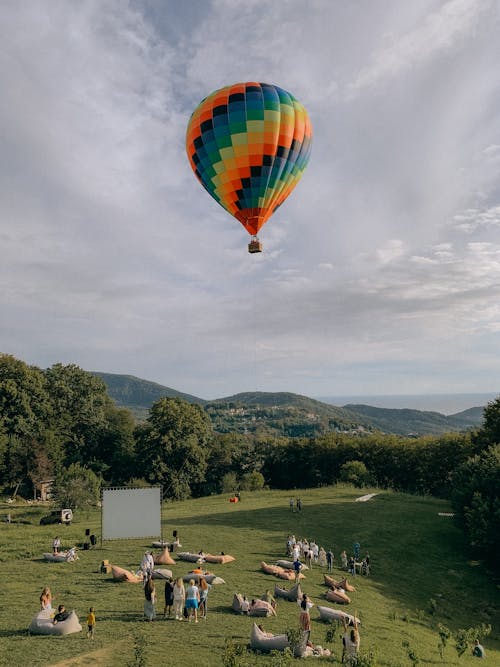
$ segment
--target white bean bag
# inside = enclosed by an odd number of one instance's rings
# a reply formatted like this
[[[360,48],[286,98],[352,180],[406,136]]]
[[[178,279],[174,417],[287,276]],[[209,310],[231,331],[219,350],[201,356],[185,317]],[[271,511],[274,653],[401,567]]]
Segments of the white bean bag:
[[[241,614],[242,612],[243,596],[239,593],[235,593],[233,597],[233,599],[231,607],[234,612]]]
[[[344,620],[348,623],[355,621],[357,624],[361,624],[360,619],[341,610],[323,606],[317,606],[317,607],[321,620],[330,622],[334,621],[338,621],[340,622]]]
[[[44,553],[43,556],[44,559],[50,562],[72,562],[79,559],[77,555],[73,552],[74,553],[66,552],[60,552],[56,554],[52,553]]]
[[[52,618],[53,611],[48,610],[39,611],[32,620],[28,629],[28,632],[32,634],[61,636],[81,631],[82,627],[80,623],[77,615],[74,610],[70,614],[66,620],[54,624]]]
[[[286,634],[274,635],[269,637],[258,628],[259,627],[254,622],[250,637],[250,645],[252,649],[257,649],[263,651],[268,651],[277,650],[282,651],[289,646],[288,638]]]
[[[172,570],[164,568],[159,568],[152,571],[152,575],[151,575],[153,579],[166,579],[173,578]]]
[[[198,562],[204,562],[205,558],[204,557],[194,553],[188,552],[181,552],[177,553],[177,558],[184,561],[193,562],[197,563]]]

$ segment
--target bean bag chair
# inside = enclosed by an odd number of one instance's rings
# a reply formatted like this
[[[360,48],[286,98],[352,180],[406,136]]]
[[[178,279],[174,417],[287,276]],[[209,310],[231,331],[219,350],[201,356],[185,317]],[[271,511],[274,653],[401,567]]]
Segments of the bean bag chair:
[[[216,555],[209,554],[205,554],[205,561],[211,563],[225,564],[231,562],[235,561],[235,558],[233,556],[224,554]]]
[[[230,499],[229,497],[229,502],[232,503],[237,503],[239,502],[239,498],[237,497],[231,497]]]
[[[162,580],[174,578],[173,577],[172,570],[163,568],[159,568],[152,571],[152,575],[151,575],[153,579],[164,579]]]
[[[154,548],[158,548],[162,549],[166,547],[168,547],[170,552],[172,552],[177,548],[181,547],[182,546],[179,541],[169,542],[168,541],[160,540],[161,541],[156,541],[152,542],[152,547]]]
[[[254,604],[250,606],[248,613],[249,616],[266,616],[277,615],[275,610],[269,602],[262,600],[257,599]]]
[[[60,636],[82,631],[82,628],[77,615],[74,610],[70,614],[66,620],[54,624],[52,618],[53,611],[48,610],[42,610],[35,615],[30,624],[28,631],[31,634]]]
[[[300,583],[297,583],[291,588],[287,590],[282,588],[275,584],[274,593],[275,598],[282,598],[291,601],[297,601],[301,599],[303,594],[301,588]]]
[[[254,622],[250,637],[250,648],[265,651],[270,651],[275,650],[284,651],[285,648],[289,647],[288,639],[286,634],[276,635],[269,637],[258,628],[258,626]]]
[[[290,581],[295,581],[295,570],[287,570],[279,566],[267,564],[266,562],[262,561],[261,564],[261,569],[267,574],[272,574],[280,578]],[[305,577],[301,572],[299,575],[299,580],[305,578]]]
[[[332,577],[328,575],[324,574],[324,583],[328,586],[334,588],[341,588],[349,592],[355,592],[355,587],[349,584],[346,578],[339,581],[337,581]]]
[[[77,550],[73,548],[64,552],[60,552],[56,554],[52,553],[44,553],[43,555],[44,559],[50,562],[72,562],[79,559],[75,552]]]
[[[231,607],[234,612],[241,614],[242,612],[243,597],[240,593],[235,593],[233,597],[233,599]]]
[[[279,560],[277,561],[276,562],[276,566],[284,568],[293,570],[294,564],[293,566],[293,561],[287,560]],[[309,569],[308,566],[303,563],[302,564],[302,570],[306,570]]]
[[[352,601],[343,590],[338,588],[328,590],[326,594],[326,599],[330,601],[342,604],[348,604]]]
[[[200,556],[199,554],[195,554],[190,552],[178,552],[177,555],[178,559],[189,562],[204,562],[205,559],[204,556]]]
[[[136,575],[128,570],[115,565],[111,565],[111,569],[113,578],[118,581],[125,581],[131,583],[138,583],[143,581],[142,575]]]
[[[268,636],[258,628],[257,624],[254,623],[250,637],[250,647],[255,650],[270,652],[274,650],[283,651],[290,646],[287,635],[284,634]],[[304,633],[303,639],[295,649],[294,654],[295,657],[304,657],[306,653],[307,637],[307,633]]]
[[[225,584],[226,582],[221,578],[212,573],[208,574],[203,574],[201,575],[193,573],[188,573],[182,577],[183,581],[187,584],[192,578],[198,585],[200,576],[206,580],[208,584],[213,585]]]
[[[361,622],[358,618],[351,615],[341,610],[323,606],[318,605],[317,609],[318,609],[320,620],[331,622],[336,621],[342,622],[344,620],[348,623],[355,621],[357,624],[361,624]]]
[[[170,555],[168,546],[165,546],[160,554],[154,556],[154,563],[161,565],[174,565],[175,563],[174,559]]]

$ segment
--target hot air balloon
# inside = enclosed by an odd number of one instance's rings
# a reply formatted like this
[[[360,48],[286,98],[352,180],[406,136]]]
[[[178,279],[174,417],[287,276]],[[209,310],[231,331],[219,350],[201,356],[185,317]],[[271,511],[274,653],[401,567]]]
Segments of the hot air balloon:
[[[250,253],[262,252],[262,244],[256,236],[260,229],[296,186],[308,162],[311,150],[312,128],[306,109],[290,93],[277,86],[264,83],[246,82],[232,85],[217,90],[204,99],[194,111],[188,123],[186,138],[186,149],[191,166],[199,181],[214,199],[241,223],[253,238],[248,247]]]

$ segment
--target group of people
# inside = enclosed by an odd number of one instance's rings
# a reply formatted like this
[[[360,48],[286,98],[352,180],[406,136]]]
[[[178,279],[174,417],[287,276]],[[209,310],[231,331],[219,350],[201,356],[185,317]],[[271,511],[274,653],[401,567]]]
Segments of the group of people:
[[[52,594],[50,587],[43,587],[40,597],[40,606],[42,611],[46,611],[52,614],[53,610],[52,603],[55,598]],[[71,611],[67,610],[64,604],[59,604],[52,618],[52,622],[54,625],[66,621],[71,614]],[[87,638],[94,639],[95,635],[95,630],[96,620],[94,608],[90,607],[86,618],[87,626]]]
[[[197,583],[193,577],[186,587],[181,576],[174,581],[170,576],[165,580],[164,596],[165,594],[164,619],[173,616],[176,620],[181,621],[185,618],[190,622],[198,623],[198,618],[207,619],[207,602],[210,586],[203,576],[198,576]],[[146,620],[153,621],[156,617],[156,590],[154,581],[149,574],[144,581],[144,615]]]
[[[302,502],[300,498],[298,496],[295,500],[293,497],[290,497],[289,502],[290,511],[294,512],[296,510],[297,512],[301,512],[302,508]]]

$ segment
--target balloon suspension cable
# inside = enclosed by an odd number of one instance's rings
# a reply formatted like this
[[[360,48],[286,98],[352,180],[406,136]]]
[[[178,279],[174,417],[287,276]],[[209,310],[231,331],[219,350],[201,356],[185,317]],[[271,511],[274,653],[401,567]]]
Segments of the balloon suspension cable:
[[[252,254],[254,253],[258,253],[262,252],[263,248],[263,246],[262,242],[258,239],[257,235],[254,235],[251,241],[248,246],[248,252]]]

